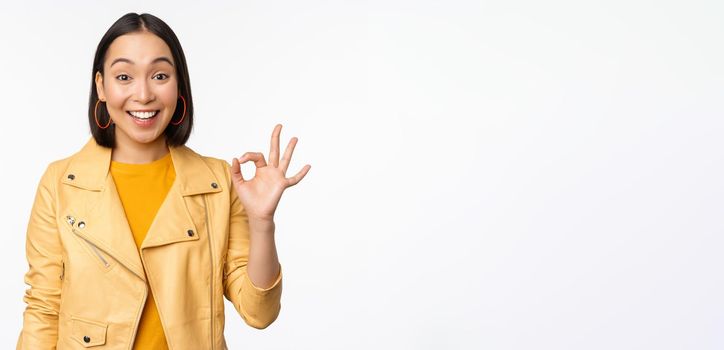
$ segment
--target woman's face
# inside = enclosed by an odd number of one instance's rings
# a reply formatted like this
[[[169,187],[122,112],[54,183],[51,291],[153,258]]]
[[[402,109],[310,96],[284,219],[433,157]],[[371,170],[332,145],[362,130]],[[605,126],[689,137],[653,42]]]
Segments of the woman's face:
[[[156,140],[160,137],[164,137],[163,133],[174,113],[178,98],[178,88],[175,64],[169,47],[164,41],[154,34],[144,31],[122,35],[115,39],[109,46],[104,63],[104,74],[96,73],[95,81],[99,99],[106,102],[106,107],[116,127],[115,135],[118,142],[126,142],[147,144]]]

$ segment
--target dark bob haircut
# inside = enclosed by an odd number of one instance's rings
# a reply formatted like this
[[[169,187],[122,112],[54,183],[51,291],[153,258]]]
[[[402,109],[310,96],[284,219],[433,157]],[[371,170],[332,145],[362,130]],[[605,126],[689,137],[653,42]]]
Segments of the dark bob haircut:
[[[107,51],[112,42],[118,37],[129,33],[147,31],[154,34],[163,40],[169,47],[175,63],[176,74],[179,91],[186,101],[186,115],[181,125],[174,125],[170,121],[164,132],[167,146],[177,146],[184,145],[190,136],[193,124],[193,101],[191,93],[189,76],[185,56],[179,41],[172,29],[162,20],[148,13],[139,14],[135,13],[127,13],[116,21],[106,32],[99,43],[94,57],[90,93],[88,115],[91,133],[99,145],[110,148],[115,148],[115,123],[111,123],[109,127],[102,129],[96,124],[95,117],[96,112],[99,124],[106,125],[111,121],[105,103],[98,103],[97,112],[95,109],[98,98],[95,82],[95,76],[98,71],[103,77],[104,71],[104,65]],[[174,114],[171,119],[172,122],[179,120],[183,112],[183,103],[179,97]]]

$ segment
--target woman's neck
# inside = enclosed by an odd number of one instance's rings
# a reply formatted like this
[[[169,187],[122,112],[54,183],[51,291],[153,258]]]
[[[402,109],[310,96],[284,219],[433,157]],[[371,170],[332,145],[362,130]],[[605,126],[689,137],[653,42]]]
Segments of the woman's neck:
[[[166,155],[169,151],[163,135],[151,142],[147,143],[140,143],[130,139],[121,136],[122,133],[116,133],[116,145],[112,152],[111,159],[118,162],[125,163],[138,164],[149,163],[159,159]]]

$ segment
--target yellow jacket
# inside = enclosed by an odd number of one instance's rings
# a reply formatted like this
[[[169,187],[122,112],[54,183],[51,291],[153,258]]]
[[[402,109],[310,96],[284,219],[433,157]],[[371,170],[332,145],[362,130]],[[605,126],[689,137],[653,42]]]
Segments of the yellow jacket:
[[[22,299],[27,303],[22,330],[17,343],[17,349],[131,349],[140,316],[148,293],[147,282],[152,289],[170,349],[226,349],[224,334],[224,295],[248,325],[261,329],[271,324],[279,315],[282,286],[281,271],[272,287],[262,289],[253,285],[246,272],[249,249],[249,229],[247,215],[232,186],[228,161],[198,154],[186,146],[170,147],[176,178],[139,251],[135,244],[109,170],[112,149],[99,146],[92,137],[79,152],[49,164],[39,183],[28,225],[26,251],[29,268],[24,281],[30,286]]]

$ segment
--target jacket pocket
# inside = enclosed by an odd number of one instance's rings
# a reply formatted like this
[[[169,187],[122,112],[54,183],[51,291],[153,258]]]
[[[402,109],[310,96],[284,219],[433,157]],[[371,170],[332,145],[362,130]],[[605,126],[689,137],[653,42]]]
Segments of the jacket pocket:
[[[70,214],[66,216],[66,221],[70,230],[72,231],[73,235],[80,244],[84,246],[85,250],[93,256],[100,266],[104,271],[108,271],[114,266],[111,262],[108,256],[103,254],[101,249],[94,244],[83,236],[80,232],[78,232],[74,226],[76,219],[74,215]],[[82,220],[79,224],[82,224]]]
[[[106,344],[106,340],[107,324],[89,320],[74,316],[71,316],[71,330],[70,337],[77,342],[85,347],[92,347]]]
[[[106,268],[110,267],[110,265],[106,258],[102,255],[98,247],[86,240],[84,238],[83,241],[87,244],[103,265]]]
[[[81,244],[85,245],[86,250],[92,255],[94,259],[104,271],[109,271],[114,266],[109,259],[109,257],[102,252],[102,250],[79,234],[73,228],[73,231]]]

